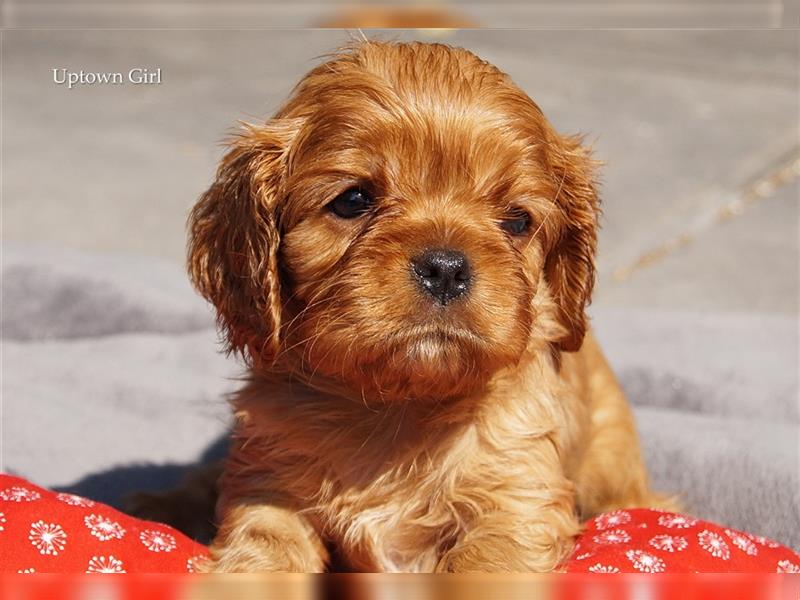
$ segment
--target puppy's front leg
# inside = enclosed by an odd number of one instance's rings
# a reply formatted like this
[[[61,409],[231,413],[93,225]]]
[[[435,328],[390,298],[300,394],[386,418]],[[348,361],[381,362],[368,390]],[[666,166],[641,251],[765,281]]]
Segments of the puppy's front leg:
[[[548,507],[536,518],[507,514],[486,515],[469,530],[457,544],[442,556],[437,566],[437,572],[552,572],[566,558],[573,546],[575,537],[580,529],[578,521],[571,509],[558,510]]]
[[[442,556],[436,569],[441,572],[549,572],[555,570],[571,551],[580,526],[575,507],[576,490],[574,484],[564,475],[554,443],[546,436],[536,440],[518,456],[512,451],[502,451],[506,461],[488,464],[483,468],[504,474],[503,485],[480,490],[480,481],[492,481],[491,475],[480,477],[481,467],[474,469],[475,478],[469,482],[471,490],[462,492],[477,500],[473,504],[478,510],[473,512],[456,544]]]
[[[227,509],[218,533],[210,549],[211,559],[202,565],[202,571],[209,572],[323,572],[328,559],[328,554],[320,538],[309,522],[293,510],[245,500],[238,502]]]

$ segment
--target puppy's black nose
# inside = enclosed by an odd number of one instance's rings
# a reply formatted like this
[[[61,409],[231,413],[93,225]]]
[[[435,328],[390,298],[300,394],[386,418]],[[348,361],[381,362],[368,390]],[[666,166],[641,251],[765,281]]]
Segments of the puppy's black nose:
[[[430,294],[439,304],[444,305],[464,294],[468,291],[472,277],[470,265],[466,256],[460,251],[445,249],[435,249],[426,251],[419,256],[412,259],[412,270],[421,288]]]

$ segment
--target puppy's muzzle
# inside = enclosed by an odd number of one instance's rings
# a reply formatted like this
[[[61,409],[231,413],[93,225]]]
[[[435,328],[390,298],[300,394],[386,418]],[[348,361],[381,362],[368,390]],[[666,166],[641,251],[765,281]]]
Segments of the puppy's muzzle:
[[[449,249],[435,249],[426,251],[411,260],[412,271],[419,287],[432,296],[437,303],[443,306],[468,293],[472,279],[472,272],[470,264],[466,256],[460,251]]]

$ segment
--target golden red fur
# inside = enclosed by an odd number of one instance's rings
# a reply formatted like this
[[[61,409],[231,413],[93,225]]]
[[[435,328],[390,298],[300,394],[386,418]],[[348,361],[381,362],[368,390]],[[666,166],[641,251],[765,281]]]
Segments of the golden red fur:
[[[593,162],[577,137],[562,137],[551,127],[536,104],[501,71],[466,51],[440,44],[368,42],[345,49],[304,77],[284,106],[266,123],[248,126],[232,143],[213,184],[193,210],[190,220],[189,267],[195,285],[215,306],[228,349],[244,356],[251,365],[251,381],[232,399],[237,418],[232,449],[220,485],[219,528],[208,571],[321,571],[331,566],[368,571],[549,571],[569,552],[581,519],[607,509],[665,503],[649,490],[632,418],[622,393],[587,328],[585,310],[593,285],[598,209]],[[469,262],[468,291],[451,302],[439,302],[423,289],[411,263],[430,249],[456,250]],[[370,201],[363,212],[342,218],[331,205],[351,189]]]

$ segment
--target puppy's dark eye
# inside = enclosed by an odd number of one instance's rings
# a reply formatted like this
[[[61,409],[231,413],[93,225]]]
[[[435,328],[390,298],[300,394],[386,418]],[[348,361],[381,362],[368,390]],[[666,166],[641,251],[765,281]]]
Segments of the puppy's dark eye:
[[[353,219],[358,217],[365,213],[371,208],[374,203],[373,199],[365,190],[358,188],[351,188],[340,194],[328,205],[330,210],[339,217],[345,219]]]
[[[524,235],[530,229],[531,221],[530,215],[526,212],[520,209],[514,209],[502,220],[501,225],[502,228],[511,235],[518,236]]]

